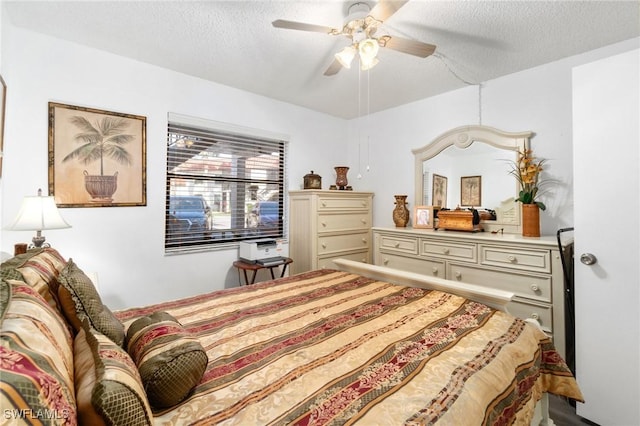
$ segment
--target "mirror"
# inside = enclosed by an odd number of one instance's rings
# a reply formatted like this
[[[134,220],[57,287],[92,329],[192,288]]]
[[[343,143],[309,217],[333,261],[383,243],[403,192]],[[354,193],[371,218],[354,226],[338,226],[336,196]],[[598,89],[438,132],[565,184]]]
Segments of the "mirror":
[[[497,220],[483,221],[484,230],[502,229],[508,233],[520,233],[520,205],[513,201],[519,190],[516,179],[509,174],[511,167],[509,161],[516,160],[517,152],[529,149],[532,132],[510,133],[486,126],[471,125],[455,128],[441,135],[425,146],[412,151],[415,159],[415,205],[437,205],[444,202],[444,207],[454,209],[458,206],[490,209],[496,211]]]

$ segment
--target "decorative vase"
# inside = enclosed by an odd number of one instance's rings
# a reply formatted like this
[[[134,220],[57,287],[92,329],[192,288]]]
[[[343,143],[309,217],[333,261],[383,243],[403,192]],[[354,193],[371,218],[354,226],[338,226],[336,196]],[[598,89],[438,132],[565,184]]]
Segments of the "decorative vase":
[[[395,204],[396,206],[393,211],[393,220],[396,227],[406,227],[409,221],[409,212],[406,201],[407,195],[394,195],[395,199],[396,199]]]
[[[92,199],[91,201],[98,202],[113,202],[112,196],[117,191],[117,181],[118,171],[113,176],[97,175],[89,175],[86,169],[84,172],[85,188],[90,195]]]
[[[341,190],[345,190],[346,189],[348,184],[347,173],[349,169],[349,167],[345,166],[337,166],[334,168],[336,172],[336,183],[337,189]]]
[[[537,204],[522,204],[522,235],[526,237],[540,237],[540,210]]]

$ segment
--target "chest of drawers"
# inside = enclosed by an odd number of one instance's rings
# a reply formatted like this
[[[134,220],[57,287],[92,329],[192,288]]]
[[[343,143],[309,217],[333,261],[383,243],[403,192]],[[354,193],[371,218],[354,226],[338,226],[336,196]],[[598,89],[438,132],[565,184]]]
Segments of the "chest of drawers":
[[[522,318],[534,318],[540,323],[544,331],[554,338],[554,344],[561,354],[565,355],[565,299],[561,252],[554,237],[527,238],[512,234],[470,233],[402,228],[377,228],[373,229],[374,247],[374,264],[462,282],[470,283],[513,292],[516,297],[507,307],[511,313]]]
[[[373,246],[371,234],[372,218],[372,203],[373,193],[364,192],[329,190],[303,190],[299,191],[290,191],[289,241],[290,256],[295,260],[291,265],[291,273],[298,273],[320,268],[335,267],[331,260],[337,258],[344,258],[356,261],[371,263]]]

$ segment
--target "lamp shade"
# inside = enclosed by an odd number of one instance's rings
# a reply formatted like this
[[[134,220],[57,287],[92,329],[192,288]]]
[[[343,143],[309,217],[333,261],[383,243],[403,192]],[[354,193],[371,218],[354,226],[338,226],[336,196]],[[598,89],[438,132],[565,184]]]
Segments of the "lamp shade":
[[[71,227],[62,217],[59,212],[55,203],[54,197],[50,196],[25,196],[17,216],[14,222],[8,229],[19,231],[30,230],[35,230],[62,229]],[[42,193],[39,189],[38,194]]]

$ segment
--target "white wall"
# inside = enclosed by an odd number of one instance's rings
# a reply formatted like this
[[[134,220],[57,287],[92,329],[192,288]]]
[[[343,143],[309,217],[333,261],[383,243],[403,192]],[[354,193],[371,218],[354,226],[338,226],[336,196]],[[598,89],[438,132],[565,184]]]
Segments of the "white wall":
[[[552,235],[560,228],[573,226],[571,70],[574,66],[629,50],[638,45],[638,38],[486,82],[482,89],[482,124],[513,132],[533,131],[532,147],[538,157],[548,159],[546,175],[556,181],[544,201],[548,208],[541,216],[542,233]],[[371,150],[371,170],[354,186],[359,189],[375,191],[374,222],[376,226],[392,226],[393,194],[408,194],[411,211],[414,201],[412,149],[422,147],[441,134],[455,127],[479,122],[477,86],[470,86],[441,95],[351,121],[350,130],[349,164],[358,165],[358,142],[354,135],[368,124]],[[450,186],[460,184],[449,182]]]
[[[186,255],[165,256],[163,247],[167,111],[290,135],[289,188],[299,189],[304,175],[312,169],[323,176],[331,176],[333,165],[342,162],[340,156],[346,133],[346,122],[336,118],[93,49],[13,27],[5,22],[2,54],[5,59],[3,74],[8,85],[4,170],[2,180],[2,228],[8,226],[15,216],[23,195],[34,195],[39,187],[46,192],[48,183],[47,166],[48,140],[47,105],[51,101],[147,116],[147,207],[65,208],[60,211],[73,228],[45,232],[48,241],[66,257],[72,257],[83,270],[98,272],[101,291],[107,304],[114,308],[142,305],[237,285],[238,275],[231,265],[237,257],[237,250],[218,251]],[[9,231],[2,229],[1,251],[13,253],[13,245],[18,242],[29,242],[34,233]]]

